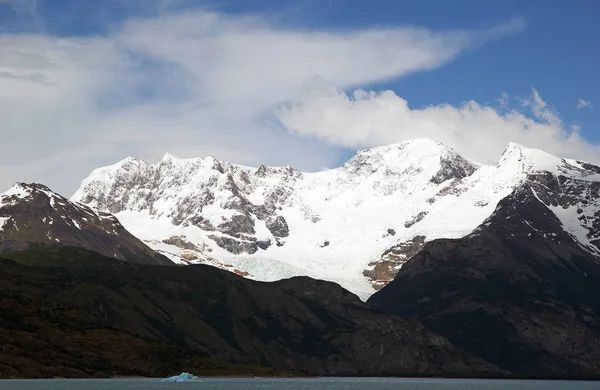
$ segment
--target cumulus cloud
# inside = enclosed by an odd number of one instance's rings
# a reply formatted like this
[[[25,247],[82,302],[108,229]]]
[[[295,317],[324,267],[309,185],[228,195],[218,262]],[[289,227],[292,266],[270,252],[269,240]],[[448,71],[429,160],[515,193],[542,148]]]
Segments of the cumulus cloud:
[[[579,98],[577,104],[577,108],[581,108],[579,109],[586,108],[592,108],[592,104],[589,100],[585,100],[581,98]]]
[[[357,89],[349,95],[331,83],[321,81],[320,85],[314,83],[302,96],[279,109],[278,117],[284,127],[298,135],[316,138],[334,144],[354,148],[394,143],[417,137],[429,137],[447,144],[463,156],[484,164],[495,164],[509,142],[516,142],[528,147],[539,148],[562,157],[574,157],[600,163],[600,148],[585,141],[579,135],[578,128],[569,128],[563,124],[557,112],[545,102],[536,90],[532,89],[530,96],[520,100],[529,111],[529,115],[516,109],[502,110],[470,101],[458,107],[447,104],[417,108],[410,107],[407,101],[392,91],[375,92]],[[503,102],[508,100],[508,95],[502,95]]]
[[[466,50],[523,30],[525,26],[521,20],[515,19],[486,30],[468,31],[439,31],[410,27],[397,27],[340,31],[289,29],[259,15],[231,15],[200,9],[183,12],[131,19],[113,27],[104,36],[62,37],[30,33],[0,33],[0,111],[3,152],[0,156],[0,188],[7,188],[16,180],[43,182],[69,195],[92,169],[130,155],[155,161],[167,151],[182,157],[209,155],[243,164],[288,164],[309,170],[332,164],[343,150],[339,147],[294,135],[277,126],[272,109],[296,96],[308,80],[320,77],[346,88],[382,81],[442,66]]]

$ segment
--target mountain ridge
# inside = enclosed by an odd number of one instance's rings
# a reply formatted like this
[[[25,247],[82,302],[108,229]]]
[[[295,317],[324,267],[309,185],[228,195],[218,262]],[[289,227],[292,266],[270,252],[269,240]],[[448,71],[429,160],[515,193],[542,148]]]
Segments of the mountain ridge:
[[[210,266],[168,267],[117,262],[91,251],[79,248],[63,247],[10,253],[10,258],[30,266],[24,266],[1,258],[0,289],[1,294],[0,341],[13,354],[5,354],[0,349],[0,376],[16,371],[31,376],[50,376],[61,372],[67,376],[104,375],[172,375],[178,372],[210,366],[197,359],[208,359],[227,367],[233,372],[245,373],[242,364],[255,366],[254,370],[247,366],[245,372],[268,372],[267,368],[314,375],[408,375],[503,376],[509,373],[455,347],[442,337],[429,331],[416,321],[374,312],[354,295],[333,283],[300,277],[269,283],[256,282]]]
[[[582,161],[557,157],[510,143],[495,166],[482,166],[466,160],[442,144],[427,139],[360,151],[339,169],[309,174],[289,167],[242,167],[208,158],[178,160],[168,154],[155,166],[132,158],[96,171],[71,201],[40,184],[19,183],[0,197],[0,255],[18,259],[32,268],[18,270],[3,262],[6,308],[19,314],[13,271],[24,283],[61,277],[45,285],[46,295],[32,288],[22,298],[31,304],[24,313],[43,322],[48,318],[35,315],[38,299],[52,299],[72,306],[64,314],[96,318],[101,333],[121,337],[148,338],[180,348],[178,359],[209,356],[241,363],[335,375],[353,373],[447,372],[470,375],[475,373],[540,377],[597,377],[600,367],[600,301],[596,290],[600,272],[600,167]],[[173,264],[154,249],[190,267],[155,267],[148,265]],[[146,345],[138,351],[165,351],[158,344]],[[106,333],[105,325],[130,335]],[[122,246],[134,258],[117,253]],[[66,318],[49,314],[54,323]],[[132,368],[120,362],[120,370]]]
[[[135,237],[125,229],[114,215],[93,209],[85,205],[73,202],[54,192],[44,185],[35,183],[16,183],[13,187],[0,195],[0,252],[28,249],[41,246],[73,246],[91,249],[116,260],[150,264],[173,265],[171,261],[154,251]]]
[[[555,157],[541,151],[510,143],[495,166],[486,166],[469,161],[441,143],[427,139],[418,139],[396,144],[360,150],[339,168],[309,174],[290,167],[249,167],[222,162],[212,158],[177,159],[168,153],[157,165],[129,158],[111,166],[97,169],[84,180],[72,199],[115,214],[132,233],[174,261],[208,264],[227,269],[233,269],[254,279],[268,281],[299,275],[305,275],[336,282],[365,298],[390,281],[401,266],[427,242],[439,238],[461,238],[479,226],[493,211],[497,203],[540,172],[546,172],[548,177],[563,177],[557,188],[573,188],[571,181],[592,190],[600,179],[600,168],[580,161]],[[576,211],[561,212],[566,226],[592,249],[599,248],[585,237],[600,217],[596,215],[596,201],[593,207],[586,206],[586,221],[578,221]],[[538,188],[544,185],[538,177]]]
[[[501,201],[493,214],[479,227],[467,236],[457,239],[440,239],[430,242],[401,269],[392,281],[369,299],[368,304],[382,312],[393,313],[421,321],[430,329],[443,335],[457,345],[509,371],[582,374],[593,374],[600,371],[600,345],[597,337],[600,330],[600,301],[596,290],[600,276],[600,258],[583,245],[571,234],[563,229],[559,219],[535,193],[536,182],[522,184],[517,191]]]

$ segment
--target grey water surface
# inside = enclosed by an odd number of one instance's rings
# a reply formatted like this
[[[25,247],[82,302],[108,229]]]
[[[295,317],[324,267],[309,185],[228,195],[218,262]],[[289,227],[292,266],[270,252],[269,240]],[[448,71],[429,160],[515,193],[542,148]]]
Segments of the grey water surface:
[[[364,389],[373,390],[426,390],[435,389],[458,390],[498,390],[513,389],[536,390],[575,390],[600,389],[600,382],[566,381],[495,380],[459,379],[408,379],[386,378],[321,378],[299,379],[268,379],[256,378],[242,379],[220,378],[202,378],[200,382],[176,383],[162,383],[160,379],[96,379],[92,380],[78,379],[10,380],[0,380],[0,390],[66,390],[79,389],[102,390],[146,390],[161,389],[236,390],[240,389],[249,390],[360,390]]]

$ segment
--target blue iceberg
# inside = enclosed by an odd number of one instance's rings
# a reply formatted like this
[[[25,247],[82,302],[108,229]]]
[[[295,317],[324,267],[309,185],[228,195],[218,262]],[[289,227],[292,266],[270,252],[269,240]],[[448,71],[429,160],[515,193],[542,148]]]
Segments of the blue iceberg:
[[[200,381],[199,378],[189,373],[185,372],[184,372],[179,375],[170,377],[162,380],[162,382],[178,383],[179,382],[195,382]]]

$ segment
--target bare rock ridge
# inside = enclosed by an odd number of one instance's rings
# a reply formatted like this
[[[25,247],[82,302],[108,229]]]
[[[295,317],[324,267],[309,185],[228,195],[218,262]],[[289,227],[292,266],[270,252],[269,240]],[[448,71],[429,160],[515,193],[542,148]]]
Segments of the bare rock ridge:
[[[4,252],[28,249],[43,246],[72,246],[90,249],[114,259],[143,264],[174,265],[169,259],[157,253],[127,231],[114,215],[96,210],[85,205],[73,202],[53,192],[46,185],[18,183],[6,192],[0,195],[0,252]]]
[[[206,264],[236,269],[247,274],[249,278],[266,281],[302,275],[336,282],[365,299],[389,282],[402,264],[417,253],[422,245],[439,238],[455,239],[467,236],[494,212],[499,202],[528,181],[570,234],[590,251],[600,251],[599,210],[597,191],[600,175],[596,166],[581,161],[558,158],[511,142],[495,166],[483,166],[469,161],[441,143],[426,139],[418,139],[397,144],[361,150],[339,168],[310,174],[290,167],[249,167],[222,162],[211,158],[179,159],[167,154],[157,165],[130,158],[111,166],[97,169],[86,178],[72,199],[103,211],[114,213],[127,229],[154,249],[176,262]],[[173,236],[185,236],[197,249],[183,249],[164,241]]]

